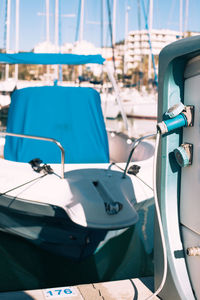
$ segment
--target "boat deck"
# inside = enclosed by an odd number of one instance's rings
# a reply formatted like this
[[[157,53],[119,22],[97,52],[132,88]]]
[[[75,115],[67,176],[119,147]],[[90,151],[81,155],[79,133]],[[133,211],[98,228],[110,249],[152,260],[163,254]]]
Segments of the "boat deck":
[[[153,285],[153,277],[145,277],[147,278],[121,280],[119,281],[114,281],[98,283],[87,284],[69,287],[51,288],[47,289],[24,291],[18,291],[12,292],[0,293],[0,299],[3,300],[44,300],[48,299],[75,300],[132,300],[144,300],[152,295]],[[155,297],[153,299],[159,299],[161,298]]]

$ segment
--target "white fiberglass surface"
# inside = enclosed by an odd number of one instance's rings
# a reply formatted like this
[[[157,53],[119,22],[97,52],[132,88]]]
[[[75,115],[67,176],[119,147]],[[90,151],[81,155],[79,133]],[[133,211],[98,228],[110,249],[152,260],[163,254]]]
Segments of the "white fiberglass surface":
[[[194,247],[198,246],[200,242],[200,220],[199,216],[200,208],[199,194],[200,178],[200,95],[199,91],[200,81],[200,75],[196,74],[197,75],[192,76],[192,70],[190,65],[190,77],[185,80],[184,95],[184,105],[195,105],[195,111],[194,126],[192,127],[183,128],[183,138],[182,143],[189,143],[193,144],[193,160],[192,165],[181,169],[181,174],[180,197],[180,218],[184,248],[188,271],[195,295],[199,299],[200,297],[199,274],[200,265],[200,261],[198,256],[191,257],[187,255],[187,248]],[[186,74],[188,73],[186,68]]]

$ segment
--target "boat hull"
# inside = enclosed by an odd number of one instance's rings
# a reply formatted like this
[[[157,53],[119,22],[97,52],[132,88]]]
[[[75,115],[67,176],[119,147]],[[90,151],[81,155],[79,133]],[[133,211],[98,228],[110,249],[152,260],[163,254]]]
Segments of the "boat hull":
[[[49,209],[47,206],[47,212],[46,216],[35,213],[29,213],[24,210],[19,211],[15,209],[8,209],[1,206],[0,211],[0,230],[9,233],[20,236],[45,249],[55,254],[64,256],[70,259],[77,260],[81,260],[93,254],[97,249],[99,244],[105,239],[107,234],[110,231],[103,229],[98,229],[86,228],[73,223],[64,211],[58,207],[54,207],[57,216],[51,216],[47,214]],[[6,200],[6,197],[2,197],[2,201]],[[115,230],[115,236],[117,231],[122,232],[119,230]],[[41,207],[35,208],[39,210]]]

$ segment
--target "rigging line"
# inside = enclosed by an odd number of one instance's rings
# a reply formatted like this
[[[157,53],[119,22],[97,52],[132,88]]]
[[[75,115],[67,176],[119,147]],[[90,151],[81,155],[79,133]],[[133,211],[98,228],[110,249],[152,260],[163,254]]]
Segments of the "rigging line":
[[[149,185],[141,178],[136,174],[134,174],[136,175],[130,174],[134,176],[139,180],[150,189],[153,191],[153,188]],[[114,162],[112,162],[109,166],[108,168],[109,170],[113,167],[111,166],[116,166],[118,168],[122,171],[124,171],[124,169],[119,166],[119,165]]]
[[[153,188],[149,185],[141,178],[136,174],[137,175],[133,175],[137,178],[145,185],[150,189],[153,191]]]
[[[148,40],[150,50],[151,54],[152,60],[154,71],[154,78],[156,85],[157,87],[158,85],[158,79],[156,71],[155,62],[154,56],[153,54],[151,40],[150,36],[148,23],[148,19],[145,8],[144,1],[145,0],[142,0],[142,5],[145,21],[145,29],[147,30]]]
[[[24,186],[28,184],[44,177],[49,174],[45,174],[41,176],[33,179],[20,185],[15,187],[11,189],[6,191],[7,192],[0,193],[0,196],[6,195],[8,193],[19,188]]]
[[[78,8],[77,19],[76,29],[75,38],[75,42],[78,41],[79,37],[80,25],[80,19],[81,5],[81,0],[79,0]]]
[[[112,58],[114,70],[114,74],[116,74],[115,56],[115,51],[113,41],[112,23],[111,19],[111,15],[110,2],[111,1],[107,0],[107,6],[109,26],[110,36],[111,41],[112,53]]]

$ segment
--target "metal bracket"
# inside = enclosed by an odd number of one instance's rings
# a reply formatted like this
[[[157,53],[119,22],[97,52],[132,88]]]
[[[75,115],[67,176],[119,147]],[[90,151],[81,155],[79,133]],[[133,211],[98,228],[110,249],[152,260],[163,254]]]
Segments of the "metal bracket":
[[[194,126],[194,106],[192,105],[187,105],[182,112],[182,114],[184,114],[187,120],[187,127],[191,127]]]

